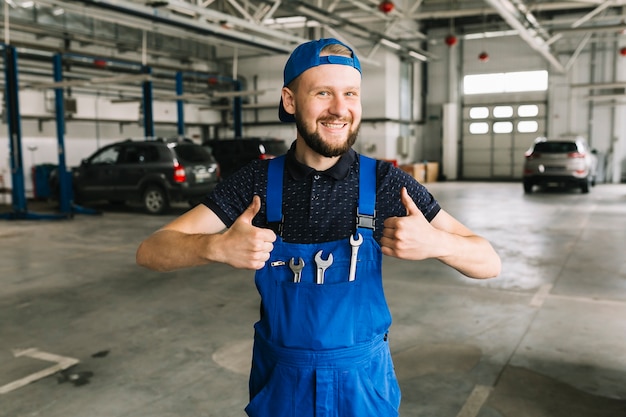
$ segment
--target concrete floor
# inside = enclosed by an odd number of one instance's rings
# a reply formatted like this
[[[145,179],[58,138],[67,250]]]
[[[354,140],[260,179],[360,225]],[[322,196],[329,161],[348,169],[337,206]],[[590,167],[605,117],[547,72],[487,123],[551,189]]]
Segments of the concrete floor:
[[[403,394],[401,416],[422,417],[626,417],[626,185],[598,185],[587,196],[575,191],[546,191],[524,196],[521,183],[435,183],[428,186],[446,209],[493,243],[504,261],[501,277],[486,282],[467,279],[435,261],[413,262],[385,259],[385,287],[394,318],[390,341]],[[253,321],[257,319],[259,303],[251,273],[217,265],[165,274],[150,272],[135,266],[134,253],[140,240],[185,209],[176,207],[167,216],[153,217],[134,209],[105,208],[103,216],[76,215],[71,221],[0,221],[0,388],[54,364],[17,353],[28,347],[81,361],[64,373],[54,374],[0,396],[0,416],[91,417],[131,417],[244,416]]]

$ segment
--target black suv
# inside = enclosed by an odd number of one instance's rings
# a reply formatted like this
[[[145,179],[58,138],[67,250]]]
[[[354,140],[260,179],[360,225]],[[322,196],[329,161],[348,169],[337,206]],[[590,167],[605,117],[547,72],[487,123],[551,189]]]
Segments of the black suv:
[[[271,159],[286,153],[288,148],[284,140],[273,138],[267,138],[255,137],[251,138],[206,140],[202,145],[208,147],[210,151],[216,159],[219,165],[222,178],[227,177],[245,165],[253,160],[260,159]]]
[[[107,200],[117,203],[129,201],[140,201],[147,212],[153,214],[161,214],[168,209],[170,202],[177,201],[187,201],[193,205],[214,188],[219,179],[219,168],[217,162],[206,148],[187,139],[175,140],[151,139],[149,140],[128,140],[111,144],[100,149],[83,161],[80,166],[72,169],[74,198],[77,203],[98,200]]]

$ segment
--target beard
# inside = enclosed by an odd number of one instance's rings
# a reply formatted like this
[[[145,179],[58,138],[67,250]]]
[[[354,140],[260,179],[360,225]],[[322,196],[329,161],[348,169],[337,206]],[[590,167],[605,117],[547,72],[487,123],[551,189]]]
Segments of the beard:
[[[340,156],[349,151],[356,141],[359,131],[359,124],[353,130],[349,131],[346,139],[343,143],[336,145],[332,145],[324,141],[318,130],[312,131],[308,131],[303,120],[297,114],[295,115],[297,131],[311,149],[317,153],[325,157],[335,157]]]

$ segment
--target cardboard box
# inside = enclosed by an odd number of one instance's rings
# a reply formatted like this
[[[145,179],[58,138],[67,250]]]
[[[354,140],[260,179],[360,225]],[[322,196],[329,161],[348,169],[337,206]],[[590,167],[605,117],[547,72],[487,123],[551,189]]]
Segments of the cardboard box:
[[[422,163],[408,164],[400,165],[399,168],[406,172],[410,175],[414,177],[417,181],[421,183],[436,182],[438,178],[439,172],[439,166],[438,162],[420,162]]]
[[[405,164],[398,166],[405,172],[406,172],[417,180],[418,182],[423,183],[426,181],[426,171],[425,166],[422,162],[418,164]]]

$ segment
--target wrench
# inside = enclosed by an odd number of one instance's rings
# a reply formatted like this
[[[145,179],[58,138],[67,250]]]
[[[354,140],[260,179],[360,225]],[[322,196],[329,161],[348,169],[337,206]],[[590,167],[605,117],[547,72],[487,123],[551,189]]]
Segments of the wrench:
[[[350,236],[351,254],[350,266],[349,275],[349,281],[354,281],[356,277],[357,256],[358,254],[359,248],[363,241],[361,234],[357,233],[359,239],[355,239],[353,235]]]
[[[298,284],[301,280],[301,272],[305,265],[305,263],[301,257],[299,259],[299,263],[295,265],[295,258],[291,258],[289,262],[289,266],[292,271],[294,275],[293,282]]]
[[[318,284],[324,284],[324,277],[325,271],[333,262],[333,256],[331,252],[327,259],[323,260],[321,256],[323,252],[321,249],[315,256],[315,262],[317,267],[316,282]]]

